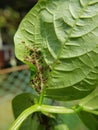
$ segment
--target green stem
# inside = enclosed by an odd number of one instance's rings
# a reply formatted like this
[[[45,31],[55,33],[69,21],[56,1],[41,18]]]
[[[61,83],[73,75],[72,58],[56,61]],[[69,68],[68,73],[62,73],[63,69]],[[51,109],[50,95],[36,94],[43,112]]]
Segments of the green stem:
[[[56,113],[61,114],[71,114],[76,112],[72,109],[66,108],[67,107],[56,106],[42,105],[40,109],[41,112]]]
[[[67,108],[59,106],[55,106],[43,105],[36,104],[32,106],[23,111],[17,119],[16,119],[8,130],[18,130],[23,121],[31,114],[35,112],[40,112],[38,111],[43,112],[51,113],[66,114],[71,114],[77,112],[77,110],[73,109],[75,110]]]
[[[44,88],[42,83],[42,88],[43,88],[39,98],[39,105],[42,105],[43,99],[44,98],[45,86]]]
[[[98,115],[98,111],[97,110],[92,108],[93,107],[82,106],[83,110],[84,111],[97,115]]]
[[[18,129],[24,120],[31,114],[39,110],[39,106],[37,105],[33,105],[35,106],[32,106],[23,111],[20,115],[12,124],[8,130],[18,130]]]

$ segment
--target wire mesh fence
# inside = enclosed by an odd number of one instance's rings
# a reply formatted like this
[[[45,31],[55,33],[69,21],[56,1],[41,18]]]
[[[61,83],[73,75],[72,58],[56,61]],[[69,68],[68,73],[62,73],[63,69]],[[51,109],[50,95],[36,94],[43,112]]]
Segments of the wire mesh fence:
[[[0,97],[3,97],[9,94],[13,94],[14,96],[20,93],[25,92],[29,92],[33,89],[32,88],[30,85],[30,72],[27,66],[23,65],[24,66],[15,67],[10,69],[0,70]]]

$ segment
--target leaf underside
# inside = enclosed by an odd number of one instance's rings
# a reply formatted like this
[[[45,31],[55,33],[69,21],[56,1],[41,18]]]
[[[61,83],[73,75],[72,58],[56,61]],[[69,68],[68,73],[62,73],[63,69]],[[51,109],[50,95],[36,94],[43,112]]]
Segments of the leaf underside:
[[[50,68],[48,69],[44,70],[48,72],[47,76],[47,80],[44,85],[46,86],[45,95],[47,97],[59,100],[72,100],[81,98],[87,95],[96,88],[98,81],[98,0],[90,1],[92,0],[69,0],[71,1],[65,0],[39,0],[37,4],[31,10],[26,16],[21,23],[17,32],[15,36],[15,51],[17,58],[26,63],[25,59],[31,56],[30,50],[27,48],[35,49],[40,51],[46,64]]]

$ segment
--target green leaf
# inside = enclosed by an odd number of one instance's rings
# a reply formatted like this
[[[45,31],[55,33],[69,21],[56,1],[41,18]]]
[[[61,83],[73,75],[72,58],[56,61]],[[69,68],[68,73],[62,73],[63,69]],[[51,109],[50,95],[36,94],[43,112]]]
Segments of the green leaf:
[[[65,125],[67,124],[58,124],[60,125],[56,125],[54,129],[55,130],[69,130],[67,126]]]
[[[14,39],[15,43],[15,51],[17,58],[26,63],[31,61],[26,59],[30,58],[33,60],[32,54],[35,51],[40,52],[39,58],[37,57],[36,61],[40,61],[39,60],[41,56],[42,61],[45,61],[44,65],[47,69],[43,67],[42,62],[38,62],[44,70],[45,71],[41,71],[42,75],[43,75],[43,79],[46,77],[44,85],[46,88],[45,92],[45,96],[51,98],[59,100],[70,100],[79,99],[84,97],[90,93],[91,91],[95,89],[98,83],[98,0],[91,2],[91,0],[69,0],[71,1],[63,0],[39,0],[37,4],[31,10],[26,16],[21,23],[17,32]],[[43,73],[46,72],[46,75]]]
[[[69,129],[66,124],[64,124],[63,122],[59,124],[60,123],[58,123],[52,126],[51,130],[69,130]],[[57,118],[57,120],[58,120],[58,119]]]
[[[21,94],[17,96],[13,99],[12,104],[13,112],[16,119],[26,108],[27,108],[33,105],[34,105],[34,97],[35,99],[34,95],[33,95],[30,93],[25,93]],[[35,118],[37,118],[35,114],[34,116],[30,115],[23,123],[19,129],[20,130],[27,130],[34,129],[36,125],[36,128],[39,124],[38,125],[38,121],[36,121],[37,119]],[[31,123],[34,122],[34,124]],[[35,126],[33,125],[36,124]]]
[[[98,115],[98,88],[96,89],[90,94],[86,97],[80,101],[80,105],[84,111],[90,112],[95,114]]]
[[[84,111],[80,111],[82,112],[78,113],[80,118],[89,129],[90,130],[97,130],[98,128],[98,120],[95,115],[92,114]]]
[[[30,106],[34,105],[34,102],[35,98],[38,98],[36,97],[30,93],[22,93],[24,94],[20,94],[15,97],[12,101],[12,104],[13,112],[16,119],[25,109],[30,107]]]

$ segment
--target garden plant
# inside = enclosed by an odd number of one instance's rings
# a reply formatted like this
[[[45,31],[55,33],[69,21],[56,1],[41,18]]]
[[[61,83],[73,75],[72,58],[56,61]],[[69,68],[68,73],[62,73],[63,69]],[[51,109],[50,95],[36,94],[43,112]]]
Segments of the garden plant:
[[[71,114],[76,113],[90,130],[98,130],[98,74],[98,0],[39,0],[36,4],[25,17],[22,21],[16,33],[14,38],[15,46],[15,53],[18,59],[29,66],[31,74],[30,82],[31,82],[33,89],[31,93],[24,93],[19,95],[14,98],[12,102],[13,110],[16,120],[12,124],[8,130],[69,130],[68,126],[60,120],[59,114]],[[59,101],[60,102],[65,102],[66,105],[68,101],[71,101],[71,105],[67,106],[60,105]]]

